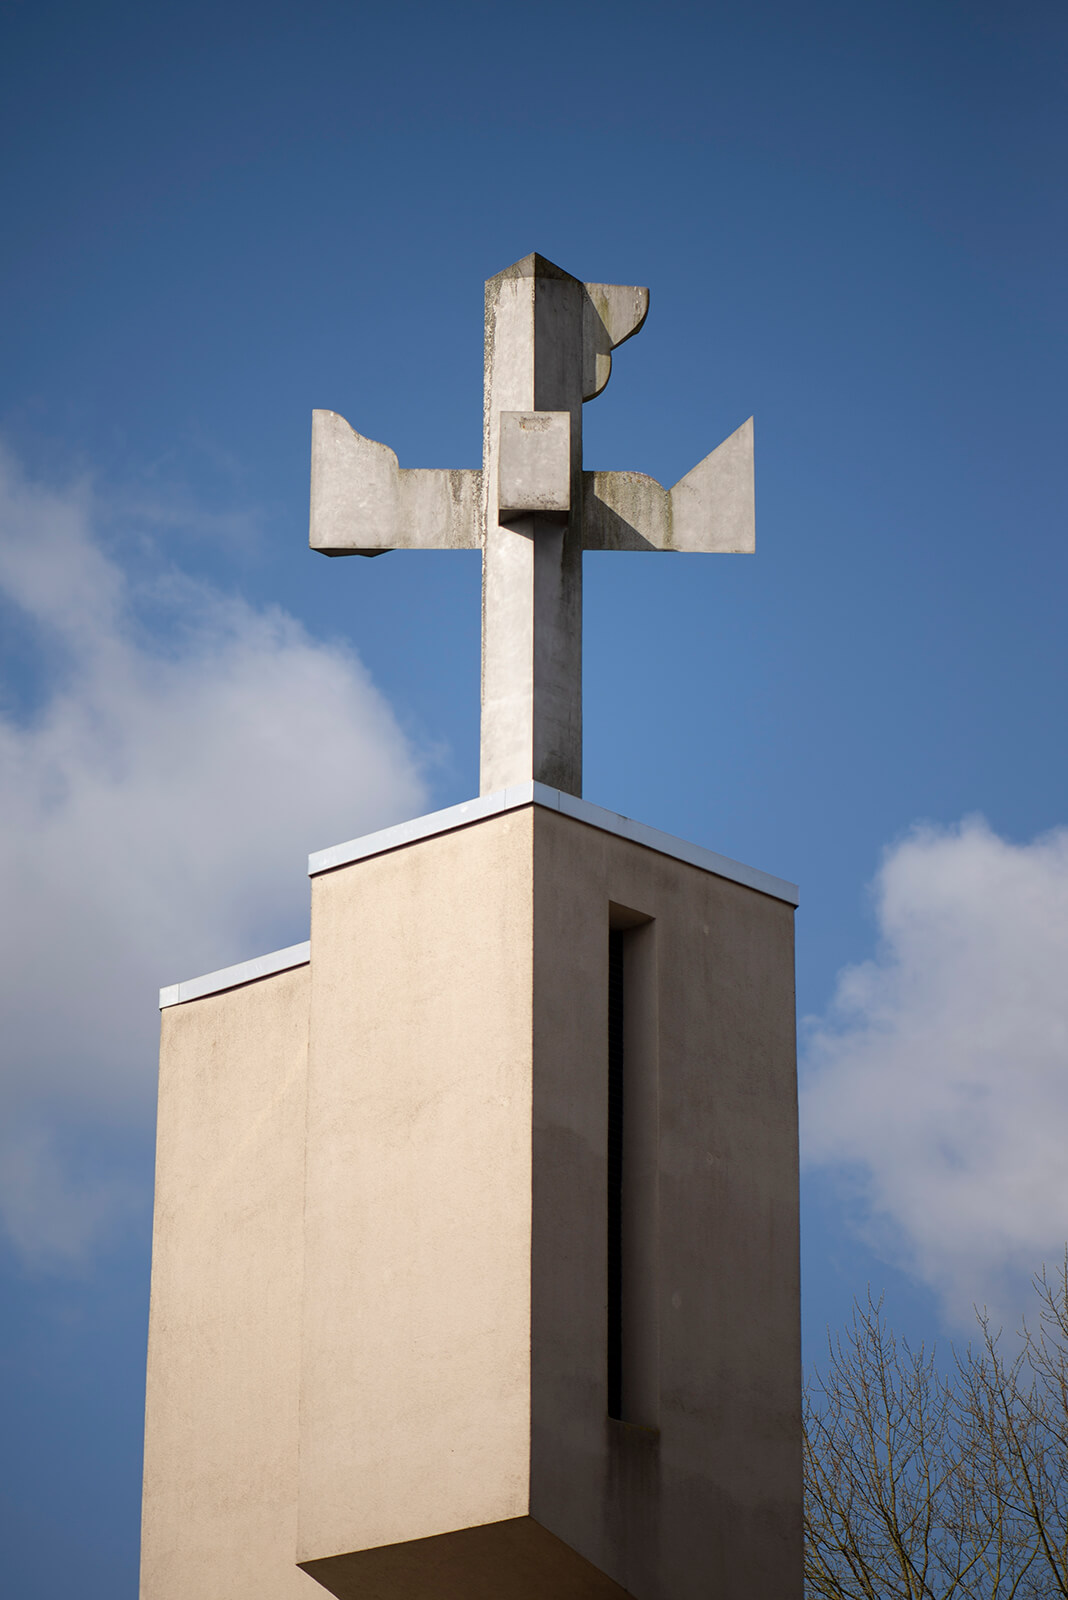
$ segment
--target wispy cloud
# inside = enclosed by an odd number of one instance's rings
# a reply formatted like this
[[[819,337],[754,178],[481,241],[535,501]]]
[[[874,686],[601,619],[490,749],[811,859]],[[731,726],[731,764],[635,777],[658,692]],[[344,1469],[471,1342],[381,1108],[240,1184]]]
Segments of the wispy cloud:
[[[63,1168],[51,1121],[148,1123],[154,1091],[158,986],[306,936],[306,851],[419,812],[427,798],[417,759],[354,652],[314,639],[281,608],[259,609],[164,567],[134,583],[100,541],[93,495],[85,484],[58,490],[26,481],[9,458],[0,458],[0,596],[35,629],[50,669],[30,717],[0,716],[0,1005],[4,1018],[0,1114],[7,1130],[0,1145],[0,1218],[25,1254],[76,1255],[126,1200],[99,1182],[91,1193]]]
[[[872,1241],[895,1256],[938,1294],[950,1319],[969,1324],[973,1301],[1014,1309],[1021,1285],[1042,1262],[1061,1260],[1068,1228],[1068,828],[1020,845],[1002,840],[978,817],[949,830],[922,826],[888,852],[874,886],[881,945],[875,959],[841,973],[833,1005],[823,1019],[808,1019],[802,1101],[805,1156],[808,1163],[848,1171],[863,1198],[861,1221]]]

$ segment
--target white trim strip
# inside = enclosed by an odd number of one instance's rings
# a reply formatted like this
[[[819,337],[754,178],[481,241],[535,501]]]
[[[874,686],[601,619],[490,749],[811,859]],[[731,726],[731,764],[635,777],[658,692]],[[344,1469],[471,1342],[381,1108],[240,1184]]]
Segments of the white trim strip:
[[[310,940],[203,976],[160,989],[159,1005],[162,1009],[229,989],[308,963],[310,959]]]
[[[799,890],[797,885],[723,856],[704,847],[694,844],[595,805],[583,799],[535,783],[534,802],[556,809],[582,822],[758,891],[796,907],[799,903]]]
[[[531,804],[535,798],[535,791],[543,789],[542,784],[527,783],[495,792],[311,854],[308,863],[308,872],[311,876],[479,821],[489,816]],[[546,788],[544,793],[552,795],[557,792]]]
[[[533,804],[556,810],[590,826],[608,832],[796,906],[799,902],[798,886],[788,882],[575,797],[534,781],[517,785],[312,854],[308,866],[309,877],[480,821],[489,816]]]
[[[477,822],[487,817],[534,804],[566,814],[576,820],[796,906],[800,902],[797,886],[791,883],[542,784],[529,781],[312,854],[308,864],[309,877]],[[308,963],[311,943],[307,941],[206,975],[160,989],[160,1010],[229,989]]]

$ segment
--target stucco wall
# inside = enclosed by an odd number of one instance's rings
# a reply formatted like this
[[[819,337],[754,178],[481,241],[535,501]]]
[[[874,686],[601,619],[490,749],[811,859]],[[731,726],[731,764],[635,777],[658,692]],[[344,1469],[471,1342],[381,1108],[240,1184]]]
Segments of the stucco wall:
[[[313,889],[299,1559],[313,1559],[524,1515],[527,1511],[529,1464],[532,914],[532,811],[510,813],[316,877]]]
[[[535,1088],[531,1515],[644,1600],[799,1600],[801,1587],[800,1357],[797,1135],[792,906],[547,810],[535,812]],[[656,1431],[609,1420],[606,1413],[606,1191],[608,932],[612,905],[652,921],[641,930],[651,949],[642,980],[655,983],[654,1104],[641,1109],[658,1123],[658,1181],[644,1197],[657,1222],[650,1283],[659,1347]]]
[[[297,1560],[338,1596],[534,1597],[550,1562],[554,1595],[609,1595],[615,1583],[644,1600],[801,1600],[799,1308],[792,907],[779,899],[540,805],[517,808],[320,873],[312,883],[311,964],[164,1010],[146,1448],[143,1600],[297,1600],[324,1592]],[[607,1218],[608,936],[611,921],[636,927],[627,1018],[641,1070],[625,1119],[645,1170],[626,1226],[643,1366],[637,1427],[607,1416]]]
[[[163,1010],[147,1395],[141,1595],[146,1600],[310,1600],[323,1591],[293,1564],[296,1538],[297,1441],[308,967],[300,967],[236,989]]]

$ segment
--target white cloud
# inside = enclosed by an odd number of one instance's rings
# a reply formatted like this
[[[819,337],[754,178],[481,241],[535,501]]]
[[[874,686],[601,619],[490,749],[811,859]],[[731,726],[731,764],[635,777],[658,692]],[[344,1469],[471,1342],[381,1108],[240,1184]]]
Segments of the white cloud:
[[[386,703],[351,650],[317,641],[280,608],[261,610],[169,571],[134,583],[98,540],[92,493],[83,485],[57,492],[25,482],[9,459],[0,459],[0,597],[29,621],[50,667],[45,700],[27,717],[0,714],[0,1007],[4,1020],[0,1112],[7,1130],[0,1151],[0,1217],[26,1254],[76,1255],[122,1203],[104,1182],[91,1192],[63,1170],[50,1122],[147,1125],[154,1096],[158,987],[306,936],[306,852],[420,812],[427,797],[417,762]]]
[[[876,959],[843,971],[827,1018],[809,1020],[802,1108],[806,1162],[847,1170],[860,1183],[869,1235],[937,1292],[950,1319],[968,1324],[973,1302],[1012,1309],[1021,1285],[1041,1263],[1061,1260],[1068,1228],[1068,828],[1019,846],[1000,838],[975,817],[952,830],[920,827],[887,854],[874,888],[881,943]]]

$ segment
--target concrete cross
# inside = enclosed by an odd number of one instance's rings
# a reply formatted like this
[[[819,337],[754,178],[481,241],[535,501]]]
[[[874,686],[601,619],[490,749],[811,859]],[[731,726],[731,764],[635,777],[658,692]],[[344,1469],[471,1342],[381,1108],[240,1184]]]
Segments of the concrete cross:
[[[533,253],[486,283],[483,465],[481,470],[401,469],[394,451],[359,434],[332,410],[313,412],[310,544],[329,556],[372,555],[403,548],[480,548],[483,554],[481,792],[485,794],[533,779],[574,795],[581,795],[581,587],[583,550],[742,553],[755,549],[752,418],[668,491],[643,473],[583,471],[582,405],[605,389],[615,348],[640,330],[649,307],[646,288],[584,283]]]

